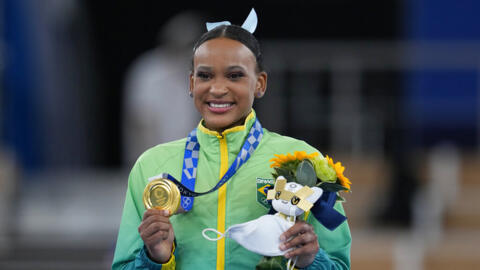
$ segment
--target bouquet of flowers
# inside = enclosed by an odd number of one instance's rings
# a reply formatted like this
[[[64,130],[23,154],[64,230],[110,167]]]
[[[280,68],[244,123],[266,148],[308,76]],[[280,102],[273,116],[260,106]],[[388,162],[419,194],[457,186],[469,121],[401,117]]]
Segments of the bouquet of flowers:
[[[269,166],[274,169],[272,175],[275,179],[279,176],[282,176],[286,178],[288,182],[296,182],[302,185],[311,187],[316,186],[321,188],[325,191],[336,192],[337,194],[337,201],[344,201],[344,197],[339,196],[337,192],[344,191],[350,192],[350,187],[351,183],[349,179],[343,175],[345,169],[340,162],[334,163],[332,159],[328,155],[324,157],[317,152],[308,154],[304,151],[296,151],[292,154],[288,153],[285,155],[279,154],[275,154],[275,158],[269,160],[273,163]]]
[[[292,154],[288,153],[285,155],[277,154],[270,161],[273,163],[269,166],[274,169],[272,175],[276,180],[279,176],[283,176],[288,182],[295,182],[303,186],[314,187],[320,187],[323,191],[332,192],[336,197],[336,201],[346,201],[338,193],[342,191],[350,192],[350,187],[351,183],[348,178],[343,175],[345,169],[340,162],[334,163],[332,158],[328,156],[324,157],[317,152],[308,154],[304,151],[297,151]],[[289,264],[285,262],[285,258],[281,256],[270,257],[264,256],[256,266],[256,270],[286,270],[290,269]]]

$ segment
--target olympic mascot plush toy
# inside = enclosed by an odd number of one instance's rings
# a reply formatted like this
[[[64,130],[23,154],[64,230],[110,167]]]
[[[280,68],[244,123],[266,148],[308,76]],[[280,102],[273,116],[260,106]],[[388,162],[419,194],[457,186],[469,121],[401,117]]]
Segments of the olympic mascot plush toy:
[[[332,230],[339,226],[346,218],[333,208],[336,201],[342,199],[336,192],[343,190],[349,190],[350,181],[338,182],[335,166],[330,166],[325,157],[317,157],[318,153],[308,155],[304,152],[296,152],[288,158],[282,158],[282,155],[276,155],[280,159],[273,159],[275,170],[272,174],[276,180],[273,189],[266,190],[267,200],[271,202],[272,207],[269,213],[251,221],[231,226],[223,233],[211,228],[204,229],[202,233],[205,238],[212,241],[217,241],[224,237],[231,238],[246,249],[264,256],[255,269],[269,270],[276,269],[282,270],[294,268],[296,259],[291,259],[285,264],[283,255],[290,250],[281,251],[279,247],[281,243],[280,235],[289,229],[303,213],[310,211],[317,220],[327,228]],[[208,231],[216,233],[218,237],[213,239],[207,235]],[[328,182],[324,180],[328,177],[333,179]]]

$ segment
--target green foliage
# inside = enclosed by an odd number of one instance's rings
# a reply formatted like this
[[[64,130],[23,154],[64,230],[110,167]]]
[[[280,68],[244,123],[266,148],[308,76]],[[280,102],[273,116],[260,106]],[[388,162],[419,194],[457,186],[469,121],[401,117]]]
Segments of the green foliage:
[[[308,186],[311,187],[315,185],[317,181],[317,177],[314,168],[312,164],[308,159],[303,159],[305,160],[301,161],[297,167],[296,172],[296,178],[298,183],[304,186]]]
[[[291,167],[287,167],[281,166],[283,167],[278,167],[274,168],[275,172],[275,173],[272,174],[275,179],[279,176],[284,176],[287,180],[287,182],[296,182],[295,179],[295,174]]]
[[[321,188],[325,191],[337,192],[340,191],[344,190],[348,190],[348,189],[341,185],[337,183],[321,182],[316,185]]]
[[[285,260],[283,256],[270,257],[264,256],[256,266],[255,270],[286,270],[286,264]]]
[[[295,172],[297,167],[300,162],[299,160],[292,160],[294,161],[289,161],[282,164],[282,168],[284,168],[290,171]]]

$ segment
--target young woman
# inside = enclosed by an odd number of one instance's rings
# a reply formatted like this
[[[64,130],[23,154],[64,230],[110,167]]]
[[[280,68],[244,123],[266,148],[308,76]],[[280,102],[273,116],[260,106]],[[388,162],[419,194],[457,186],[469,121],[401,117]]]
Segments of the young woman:
[[[261,193],[261,184],[272,179],[269,160],[276,154],[298,151],[318,152],[305,142],[262,129],[252,107],[255,98],[261,98],[265,93],[267,86],[267,74],[262,67],[262,55],[257,41],[253,35],[241,27],[233,25],[221,25],[205,33],[194,47],[193,64],[190,76],[190,92],[196,108],[203,118],[197,128],[196,137],[200,146],[198,154],[198,165],[194,190],[200,192],[209,190],[217,184],[238,157],[251,131],[259,128],[263,131],[256,139],[259,143],[246,162],[239,167],[224,185],[214,192],[194,198],[192,209],[188,212],[174,215],[165,211],[144,209],[142,195],[150,177],[167,172],[177,179],[181,179],[187,138],[153,147],[141,155],[131,171],[112,269],[254,269],[262,256],[247,250],[229,238],[214,242],[206,241],[201,235],[204,228],[215,228],[221,232],[230,226],[255,219],[269,212]],[[285,254],[286,258],[298,257],[296,267],[311,269],[350,269],[350,231],[346,221],[333,231],[326,229],[311,215],[306,221],[299,221],[282,235],[282,239],[291,239],[280,246],[281,250],[297,247]],[[334,206],[339,212],[344,213],[341,204]]]

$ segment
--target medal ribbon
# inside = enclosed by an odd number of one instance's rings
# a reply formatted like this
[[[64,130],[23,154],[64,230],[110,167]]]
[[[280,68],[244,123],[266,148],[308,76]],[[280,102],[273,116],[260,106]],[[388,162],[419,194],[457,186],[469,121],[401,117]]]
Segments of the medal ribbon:
[[[197,136],[197,129],[195,129],[188,135],[185,148],[184,159],[182,171],[182,178],[180,182],[170,175],[166,173],[162,174],[162,178],[166,178],[173,182],[179,188],[181,195],[181,206],[186,212],[192,209],[194,197],[210,193],[215,191],[228,181],[237,171],[250,157],[258,146],[263,136],[263,130],[260,122],[256,119],[250,130],[248,135],[241,149],[236,158],[228,170],[216,185],[211,189],[205,192],[194,192],[196,177],[200,145]]]

